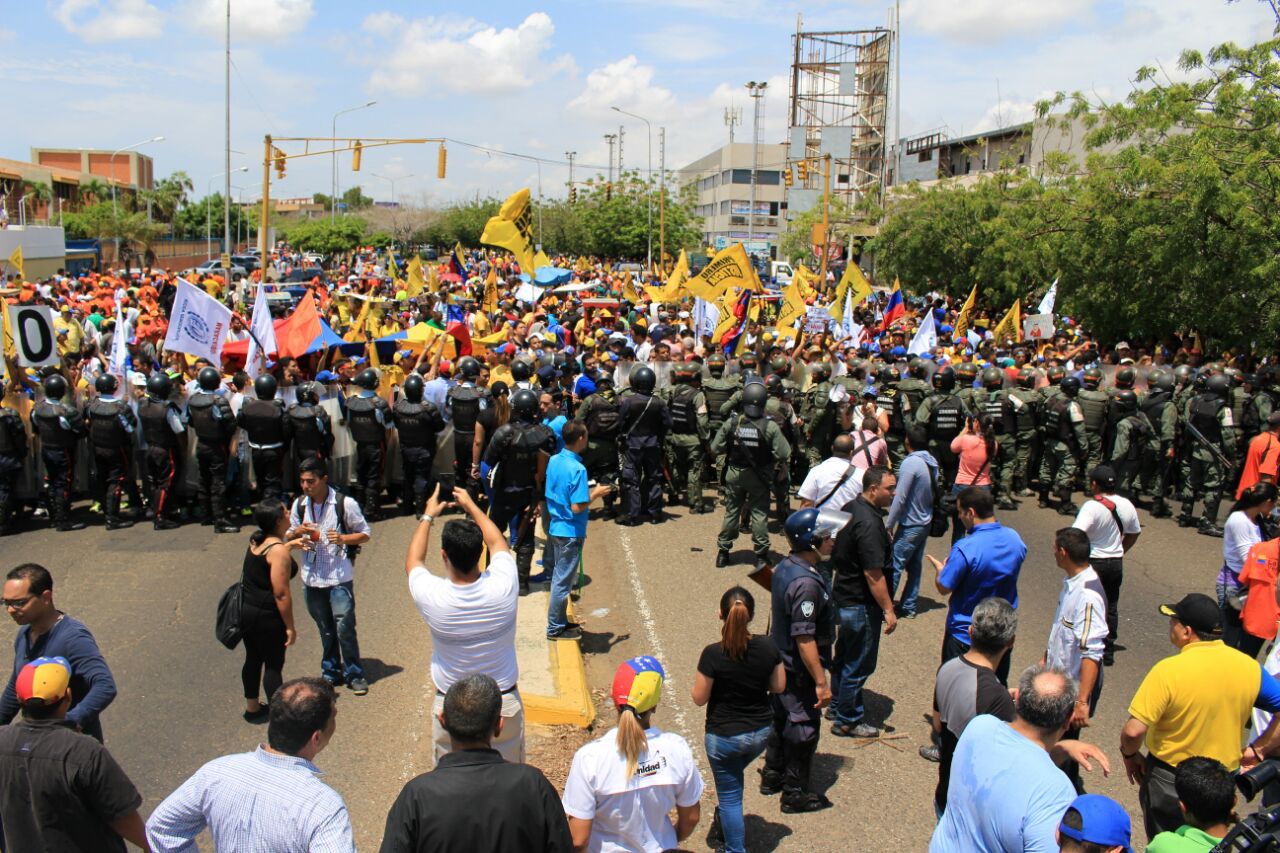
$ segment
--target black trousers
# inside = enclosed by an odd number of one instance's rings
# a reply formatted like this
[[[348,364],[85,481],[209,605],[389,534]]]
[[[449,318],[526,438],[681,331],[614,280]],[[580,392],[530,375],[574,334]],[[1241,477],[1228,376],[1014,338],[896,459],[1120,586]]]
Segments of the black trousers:
[[[454,470],[455,484],[468,490],[474,497],[479,491],[476,484],[472,483],[471,472],[475,431],[458,431],[455,425],[454,439]]]
[[[75,449],[45,445],[40,449],[44,466],[50,517],[53,524],[61,524],[67,521],[70,513],[72,479],[75,466]]]
[[[199,477],[198,497],[204,519],[216,522],[225,521],[226,476],[229,456],[229,444],[209,442],[202,439],[197,444],[196,453]]]
[[[12,506],[13,488],[23,467],[23,459],[19,456],[8,454],[0,454],[0,532],[6,530],[10,522],[13,507]]]
[[[406,446],[401,444],[401,455],[403,481],[401,495],[403,503],[410,512],[417,513],[423,511],[426,501],[434,489],[435,481],[432,472],[434,461],[434,444],[427,446]],[[449,496],[441,495],[442,499],[448,500]]]
[[[809,792],[812,761],[818,745],[822,712],[814,707],[817,701],[816,689],[806,673],[798,677],[788,670],[786,691],[771,697],[773,716],[767,744],[763,778],[766,784],[781,784],[784,797],[802,795]]]
[[[250,448],[254,472],[258,485],[259,499],[274,498],[283,498],[284,494],[283,481],[283,465],[285,453],[284,447],[278,448]]]
[[[1101,558],[1091,557],[1090,564],[1098,575],[1105,593],[1107,610],[1106,619],[1108,630],[1104,654],[1105,659],[1113,658],[1115,642],[1118,636],[1118,617],[1119,611],[1118,602],[1123,579],[1123,558]]]
[[[118,520],[122,496],[125,486],[126,476],[132,476],[131,453],[128,447],[109,447],[93,446],[95,494],[102,503],[108,521]],[[136,486],[131,490],[136,492]]]
[[[533,487],[523,489],[502,489],[494,493],[490,511],[490,518],[500,531],[507,537],[513,519],[517,524],[517,536],[515,548],[519,582],[522,586],[527,585],[531,570],[532,558],[535,548],[535,525],[526,518],[532,510],[536,499]]]
[[[655,436],[647,436],[642,439],[631,439],[624,453],[621,477],[625,511],[628,517],[633,519],[640,515],[661,512],[663,505],[662,499],[663,489],[662,452]]]
[[[286,654],[284,623],[278,617],[274,620],[266,620],[247,626],[243,637],[245,658],[241,673],[245,699],[259,698],[259,683],[263,687],[264,701],[268,703],[275,692],[283,682],[282,672]]]
[[[164,517],[171,509],[174,502],[180,455],[177,449],[151,445],[145,450],[146,479],[153,512],[156,519]]]
[[[356,466],[353,493],[360,504],[367,519],[378,506],[380,496],[385,444],[381,442],[376,443],[366,442],[356,444]]]

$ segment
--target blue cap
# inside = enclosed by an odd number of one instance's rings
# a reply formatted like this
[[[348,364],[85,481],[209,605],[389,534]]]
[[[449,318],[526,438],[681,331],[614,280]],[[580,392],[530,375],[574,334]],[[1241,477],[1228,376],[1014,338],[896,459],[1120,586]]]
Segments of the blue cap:
[[[1131,853],[1131,818],[1120,804],[1105,796],[1094,794],[1086,794],[1077,797],[1068,808],[1078,811],[1082,818],[1082,828],[1077,830],[1060,823],[1058,830],[1062,836],[1081,842],[1085,842],[1107,847],[1120,845],[1125,853]]]
[[[890,350],[889,355],[893,357],[902,357],[907,355],[907,351],[905,347],[899,346],[895,346]]]
[[[356,356],[351,359],[352,365],[357,365],[365,363],[368,360],[362,356]]]
[[[339,375],[329,370],[324,370],[317,374],[316,381],[326,383],[337,381],[340,379]]]

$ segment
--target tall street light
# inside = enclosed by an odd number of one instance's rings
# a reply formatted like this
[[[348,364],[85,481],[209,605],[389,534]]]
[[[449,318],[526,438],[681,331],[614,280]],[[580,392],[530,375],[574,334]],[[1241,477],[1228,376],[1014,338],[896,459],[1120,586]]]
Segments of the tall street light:
[[[641,120],[646,124],[648,140],[648,151],[646,179],[647,183],[647,240],[648,244],[647,255],[648,265],[652,270],[652,184],[651,180],[652,174],[652,129],[651,122],[642,116],[624,110],[614,105],[611,109],[625,115]]]
[[[410,179],[417,176],[413,174],[398,177],[390,177],[374,173],[369,173],[374,177],[388,181],[391,185],[391,203],[395,206],[396,198],[396,191],[395,187],[397,181]]]
[[[144,145],[164,141],[165,137],[160,135],[120,148],[113,152],[109,160],[109,168],[112,174],[110,175],[112,190],[113,217],[113,227],[118,225],[117,198],[117,187],[118,181],[115,177],[114,170],[114,160],[118,154],[138,148]],[[119,263],[120,245],[120,238],[116,227],[117,235],[115,239],[115,261]]]
[[[206,208],[206,229],[207,251],[207,260],[212,259],[211,234],[211,217],[210,200],[211,188],[213,181],[219,178],[227,177],[231,174],[249,171],[247,166],[242,166],[229,172],[219,173],[210,177],[207,183],[206,195],[204,201]],[[229,204],[229,197],[223,197],[224,206]]]
[[[338,172],[336,156],[336,142],[334,146],[335,150],[331,156],[332,184],[331,207],[331,221],[336,220],[336,212],[338,181]],[[338,117],[344,114],[360,110],[374,106],[378,101],[372,100],[364,104],[341,110],[333,116],[331,132],[331,137],[336,139],[336,121]]]
[[[760,108],[767,86],[766,82],[752,82],[745,84],[754,103],[752,155],[752,164],[750,184],[750,207],[748,215],[748,253],[753,252],[755,223],[758,157]]]

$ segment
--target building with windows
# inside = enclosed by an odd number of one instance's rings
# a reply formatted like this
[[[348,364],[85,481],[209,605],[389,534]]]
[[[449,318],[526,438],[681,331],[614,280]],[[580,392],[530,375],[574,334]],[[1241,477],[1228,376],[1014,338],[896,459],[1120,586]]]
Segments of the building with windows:
[[[786,157],[786,144],[759,144],[758,149],[754,212],[751,203],[752,188],[751,183],[753,146],[749,143],[729,143],[680,169],[677,174],[681,188],[692,185],[696,188],[695,215],[702,219],[704,244],[716,251],[736,242],[744,243],[748,251],[775,255],[781,234],[785,230],[786,190],[783,179]]]
[[[886,182],[890,186],[906,184],[914,181],[923,183],[977,175],[1028,165],[1031,153],[1032,127],[1029,123],[957,138],[949,138],[941,132],[933,132],[901,141],[895,148]]]

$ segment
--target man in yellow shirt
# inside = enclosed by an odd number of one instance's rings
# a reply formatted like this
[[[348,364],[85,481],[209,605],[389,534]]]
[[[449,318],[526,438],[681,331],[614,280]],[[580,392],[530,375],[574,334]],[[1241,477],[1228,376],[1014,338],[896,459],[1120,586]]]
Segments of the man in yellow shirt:
[[[58,342],[59,354],[64,355],[72,355],[78,357],[82,349],[84,333],[83,327],[73,314],[72,307],[69,303],[63,303],[60,308],[60,312],[53,322],[54,329]]]
[[[1175,604],[1160,605],[1160,612],[1170,618],[1169,637],[1179,653],[1158,662],[1146,675],[1130,704],[1129,717],[1122,731],[1120,747],[1129,781],[1140,785],[1139,796],[1148,840],[1161,831],[1175,831],[1183,822],[1173,779],[1177,765],[1191,756],[1214,758],[1233,772],[1241,763],[1241,734],[1254,707],[1270,711],[1280,710],[1280,684],[1253,659],[1222,643],[1221,613],[1217,602],[1205,595],[1192,593]],[[1141,755],[1144,742],[1148,753]]]

